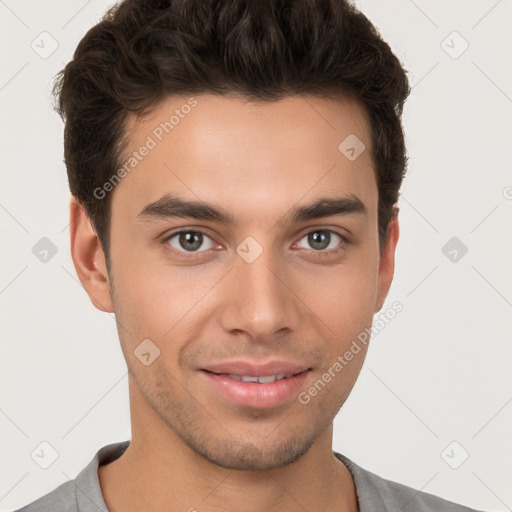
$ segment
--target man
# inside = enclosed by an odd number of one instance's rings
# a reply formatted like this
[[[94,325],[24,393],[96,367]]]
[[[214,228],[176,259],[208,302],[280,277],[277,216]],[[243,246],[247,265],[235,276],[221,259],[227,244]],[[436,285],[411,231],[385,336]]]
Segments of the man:
[[[360,342],[386,299],[394,273],[394,256],[399,234],[397,199],[407,162],[400,114],[410,89],[403,67],[365,16],[343,0],[287,2],[280,0],[194,2],[190,0],[126,1],[110,9],[102,20],[86,34],[56,84],[59,111],[65,120],[65,157],[72,196],[70,207],[72,256],[78,276],[95,307],[115,314],[121,346],[129,370],[132,440],[103,447],[78,476],[21,510],[26,511],[221,511],[467,511],[471,509],[378,477],[332,449],[333,419],[349,395],[361,370],[368,344]],[[339,358],[352,349],[352,358]]]

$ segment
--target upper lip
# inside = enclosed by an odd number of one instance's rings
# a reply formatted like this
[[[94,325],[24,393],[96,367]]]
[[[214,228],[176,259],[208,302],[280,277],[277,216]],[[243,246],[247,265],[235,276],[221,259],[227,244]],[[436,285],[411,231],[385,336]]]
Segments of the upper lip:
[[[253,362],[240,360],[210,365],[201,369],[220,374],[228,374],[242,376],[257,376],[255,377],[274,375],[282,375],[297,374],[310,369],[310,367],[301,364],[297,364],[278,360],[268,362],[264,364],[260,364]]]

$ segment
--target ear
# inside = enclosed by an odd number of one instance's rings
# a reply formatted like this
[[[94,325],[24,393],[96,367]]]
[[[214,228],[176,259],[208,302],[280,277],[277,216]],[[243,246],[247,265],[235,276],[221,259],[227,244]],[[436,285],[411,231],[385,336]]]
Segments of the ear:
[[[71,252],[74,265],[80,281],[90,298],[94,306],[98,309],[105,312],[114,312],[113,304],[110,292],[110,283],[103,251],[101,244],[93,228],[89,217],[76,198],[72,196],[70,203],[70,218]]]
[[[395,256],[395,252],[399,236],[398,212],[399,212],[398,206],[393,208],[394,214],[388,225],[385,243],[380,258],[377,291],[377,298],[375,306],[375,313],[381,309],[388,293],[394,276]]]

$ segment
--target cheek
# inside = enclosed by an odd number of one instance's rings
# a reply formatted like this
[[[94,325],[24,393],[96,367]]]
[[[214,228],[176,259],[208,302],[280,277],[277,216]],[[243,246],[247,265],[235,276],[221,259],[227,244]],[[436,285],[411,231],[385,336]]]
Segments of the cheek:
[[[118,255],[117,261],[113,259],[113,273],[116,315],[134,339],[133,344],[139,339],[150,338],[161,347],[165,347],[171,339],[182,338],[183,330],[190,328],[191,322],[200,322],[206,306],[212,304],[211,300],[215,293],[215,284],[221,280],[227,269],[220,266],[206,270],[195,269],[191,266],[176,266],[166,262],[163,257],[157,258],[146,258],[143,253],[150,254],[147,249],[140,248],[125,256]]]
[[[324,268],[314,274],[302,274],[299,296],[304,297],[304,301],[313,313],[318,316],[327,327],[326,331],[332,336],[334,334],[341,343],[346,342],[348,337],[355,336],[372,322],[374,311],[374,306],[377,293],[378,268],[376,259],[371,253],[365,254],[361,252],[357,257],[336,267]]]

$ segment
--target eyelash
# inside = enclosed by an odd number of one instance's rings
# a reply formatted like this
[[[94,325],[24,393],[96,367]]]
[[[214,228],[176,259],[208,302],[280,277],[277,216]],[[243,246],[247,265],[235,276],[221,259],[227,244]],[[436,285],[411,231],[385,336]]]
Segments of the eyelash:
[[[161,242],[174,254],[178,253],[180,257],[191,260],[200,257],[201,253],[207,252],[209,250],[189,252],[178,250],[170,246],[169,241],[178,235],[185,233],[193,233],[200,234],[212,240],[212,238],[204,232],[198,229],[182,229],[172,233]],[[300,237],[299,241],[311,234],[319,232],[335,234],[340,237],[341,241],[338,247],[329,251],[323,250],[315,250],[311,249],[310,252],[314,252],[316,256],[327,257],[335,255],[343,249],[348,242],[345,236],[337,231],[330,229],[314,229],[307,232]]]

